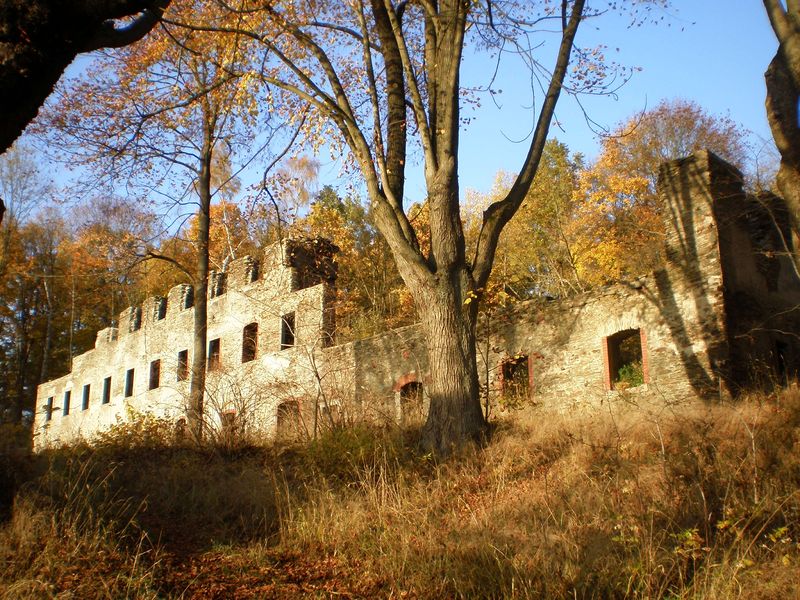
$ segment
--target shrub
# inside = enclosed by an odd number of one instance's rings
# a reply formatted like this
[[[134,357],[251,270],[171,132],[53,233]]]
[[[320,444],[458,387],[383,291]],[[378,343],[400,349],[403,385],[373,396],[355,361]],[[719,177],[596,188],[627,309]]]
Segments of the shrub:
[[[621,389],[625,389],[638,386],[644,384],[644,377],[642,363],[639,361],[634,361],[623,365],[618,372],[618,378],[615,387]]]

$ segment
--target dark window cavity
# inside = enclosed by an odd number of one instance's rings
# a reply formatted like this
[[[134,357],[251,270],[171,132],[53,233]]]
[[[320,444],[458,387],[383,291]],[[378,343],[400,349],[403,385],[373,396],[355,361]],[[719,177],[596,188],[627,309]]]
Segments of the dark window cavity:
[[[194,305],[194,290],[192,286],[186,286],[183,288],[183,292],[182,305],[184,309],[191,309]]]
[[[293,312],[282,316],[281,333],[281,350],[293,347],[295,344],[295,313]]]
[[[133,396],[134,384],[134,374],[135,370],[133,368],[127,370],[125,380],[124,394],[125,398]]]
[[[162,297],[156,299],[154,310],[154,317],[156,321],[162,320],[166,317],[167,307],[167,299]]]
[[[149,390],[157,389],[160,385],[160,360],[155,360],[150,363],[149,382]]]
[[[207,367],[209,371],[217,370],[220,366],[220,355],[221,351],[219,338],[210,341],[208,351]]]
[[[242,353],[241,363],[252,361],[256,358],[257,351],[258,323],[253,322],[247,325],[243,330]]]
[[[111,376],[104,378],[102,397],[102,404],[106,404],[110,403],[111,393]]]
[[[404,385],[400,390],[401,412],[401,418],[403,423],[409,423],[419,421],[422,419],[424,411],[423,394],[423,384],[417,381],[413,381]]]
[[[86,411],[89,407],[90,395],[90,384],[84,384],[82,392],[82,410]]]
[[[211,276],[209,284],[209,294],[211,298],[217,297],[223,295],[226,291],[227,274],[224,272],[213,272]]]
[[[529,356],[522,354],[518,354],[504,360],[501,364],[501,370],[502,392],[503,402],[507,405],[516,405],[528,400],[531,385],[530,379]]]
[[[255,282],[259,277],[259,271],[260,265],[258,261],[253,260],[249,265],[247,273],[247,279],[248,283]]]
[[[142,318],[142,314],[141,307],[136,307],[132,309],[130,318],[130,322],[129,331],[132,332],[138,331],[141,327]]]
[[[177,366],[177,381],[183,381],[188,379],[189,370],[188,355],[188,350],[183,350],[178,353]]]

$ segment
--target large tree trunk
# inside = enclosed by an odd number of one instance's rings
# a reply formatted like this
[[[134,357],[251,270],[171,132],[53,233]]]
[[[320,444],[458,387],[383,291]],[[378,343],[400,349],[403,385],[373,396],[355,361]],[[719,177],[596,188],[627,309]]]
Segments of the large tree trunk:
[[[196,243],[197,259],[194,287],[194,319],[192,364],[188,418],[190,430],[197,441],[202,439],[204,432],[204,405],[207,353],[207,307],[209,272],[209,243],[211,192],[211,166],[213,146],[211,127],[208,128],[204,142],[197,186],[200,206],[197,215],[198,222]]]
[[[763,0],[767,14],[779,43],[778,49],[765,74],[767,93],[765,105],[768,119],[775,143],[781,156],[781,160],[776,183],[780,193],[786,202],[791,216],[795,253],[798,249],[800,238],[800,123],[798,122],[800,97],[800,5],[797,0],[789,0],[785,3],[778,0]]]
[[[800,229],[800,127],[798,123],[798,103],[800,99],[800,90],[795,82],[786,60],[784,49],[780,48],[765,73],[767,90],[766,109],[768,119],[776,145],[781,155],[781,160],[777,178],[777,186],[788,206],[792,219],[795,242],[797,241],[797,233]]]
[[[423,290],[416,296],[421,302],[418,310],[428,347],[430,372],[426,387],[430,402],[430,406],[422,440],[425,447],[442,455],[448,454],[453,448],[469,440],[478,441],[484,433],[486,422],[481,408],[475,342],[476,311],[470,302],[465,305],[459,281],[443,281],[432,289]]]

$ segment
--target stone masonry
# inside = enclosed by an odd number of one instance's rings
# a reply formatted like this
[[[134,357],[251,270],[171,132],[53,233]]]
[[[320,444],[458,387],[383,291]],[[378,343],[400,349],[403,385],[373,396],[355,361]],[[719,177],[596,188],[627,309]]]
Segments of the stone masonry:
[[[623,393],[652,403],[729,397],[752,385],[782,383],[797,375],[800,353],[797,337],[800,300],[800,279],[786,248],[791,239],[785,207],[778,198],[745,195],[740,172],[707,151],[662,165],[658,183],[666,227],[664,268],[633,281],[620,282],[560,301],[535,300],[523,303],[479,323],[478,355],[483,387],[493,403],[533,402],[548,408],[592,407]],[[238,430],[269,437],[282,432],[310,432],[335,421],[363,414],[392,421],[419,416],[424,412],[427,353],[420,327],[413,325],[355,342],[335,346],[335,266],[330,243],[289,241],[269,247],[260,262],[247,257],[232,262],[226,273],[212,274],[209,296],[209,357],[205,415],[210,436]],[[166,298],[152,298],[119,314],[118,327],[99,331],[95,348],[76,358],[70,374],[39,386],[34,431],[36,449],[91,438],[115,425],[147,414],[173,422],[179,434],[185,425],[192,332],[192,287],[183,284],[172,289]]]

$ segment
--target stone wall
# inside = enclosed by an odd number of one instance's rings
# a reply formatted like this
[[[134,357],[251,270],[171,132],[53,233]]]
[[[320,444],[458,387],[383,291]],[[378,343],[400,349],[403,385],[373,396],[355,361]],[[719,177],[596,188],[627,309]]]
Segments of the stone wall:
[[[293,267],[281,244],[268,248],[260,264],[249,256],[232,262],[222,284],[209,292],[208,315],[208,341],[219,340],[219,364],[208,372],[206,411],[211,434],[220,425],[225,414],[235,414],[248,420],[247,426],[271,434],[275,431],[277,406],[283,401],[306,396],[311,375],[306,367],[306,352],[323,344],[324,316],[331,296],[327,282],[298,290]],[[148,414],[176,422],[185,416],[189,390],[189,378],[179,376],[179,354],[183,351],[190,366],[193,328],[192,288],[188,285],[178,285],[170,290],[166,298],[149,298],[139,307],[130,307],[119,315],[117,328],[104,329],[98,333],[95,348],[75,358],[69,374],[39,386],[34,428],[34,441],[37,448],[92,437],[98,432],[140,414]],[[245,327],[257,322],[256,358],[242,363]],[[293,345],[282,349],[284,315],[294,314]],[[159,380],[150,382],[154,361],[159,361]],[[132,388],[126,391],[126,377],[133,370]],[[88,386],[88,404],[83,401],[84,386]],[[104,384],[110,378],[109,394],[104,395]],[[211,280],[219,282],[219,276],[212,273]]]
[[[798,343],[792,332],[798,331],[799,281],[784,247],[785,211],[775,198],[759,199],[743,193],[741,172],[707,151],[662,165],[658,186],[666,224],[664,268],[633,281],[617,283],[561,301],[532,300],[483,320],[478,327],[478,360],[481,380],[494,404],[500,404],[509,391],[504,371],[506,363],[525,361],[528,400],[560,410],[576,406],[595,406],[622,393],[637,399],[660,402],[727,397],[751,385],[797,374]],[[429,375],[424,340],[418,326],[411,326],[349,345],[347,361],[354,373],[351,401],[360,407],[380,407],[384,415],[400,415],[399,392],[408,382],[425,382]],[[615,381],[612,358],[614,337],[625,331],[636,333],[641,351],[643,385],[627,386]]]
[[[773,382],[797,375],[800,353],[797,340],[800,281],[787,252],[786,212],[778,198],[753,198],[742,191],[741,173],[709,152],[663,164],[658,183],[666,227],[664,268],[634,281],[617,283],[561,301],[530,301],[486,318],[478,325],[480,378],[491,402],[498,407],[521,400],[558,410],[598,405],[621,394],[657,403],[726,397],[753,383]],[[315,431],[319,420],[363,418],[403,420],[409,411],[424,412],[424,388],[429,375],[426,345],[418,324],[347,344],[333,346],[334,246],[306,241],[269,246],[260,263],[248,257],[232,262],[225,274],[213,274],[209,305],[208,340],[220,340],[220,366],[208,373],[206,411],[210,435],[235,421],[237,427],[270,436],[285,428]],[[192,351],[192,286],[174,287],[165,298],[152,298],[119,314],[118,327],[99,331],[95,349],[75,358],[71,374],[39,386],[34,436],[37,449],[90,436],[144,412],[177,422],[185,416],[189,380],[178,381],[179,351]],[[256,356],[244,363],[245,327],[258,324]],[[150,389],[150,371],[154,360],[160,361],[158,385]],[[286,344],[286,315],[294,314],[291,344]],[[126,395],[125,380],[130,369],[134,374],[133,389]],[[104,398],[103,383],[111,377],[110,393]],[[64,411],[66,394],[71,395],[69,412]],[[83,393],[88,384],[88,403],[84,409]]]

